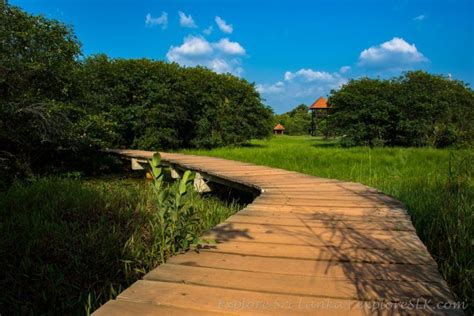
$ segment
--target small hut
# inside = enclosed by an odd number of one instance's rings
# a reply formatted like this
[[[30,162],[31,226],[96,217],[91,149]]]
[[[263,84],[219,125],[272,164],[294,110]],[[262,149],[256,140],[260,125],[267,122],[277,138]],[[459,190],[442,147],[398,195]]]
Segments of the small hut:
[[[283,135],[284,133],[285,128],[280,124],[278,124],[274,127],[273,131],[275,135]]]
[[[321,112],[325,112],[328,108],[327,100],[323,97],[319,97],[309,108],[312,112],[311,131],[311,135],[314,136],[316,132],[317,128],[317,111]]]

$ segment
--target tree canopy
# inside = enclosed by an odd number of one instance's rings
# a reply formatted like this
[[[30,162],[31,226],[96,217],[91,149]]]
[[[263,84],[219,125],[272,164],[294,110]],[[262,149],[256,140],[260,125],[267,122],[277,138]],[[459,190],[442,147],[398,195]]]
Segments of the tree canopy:
[[[82,58],[80,44],[71,28],[55,20],[29,14],[16,7],[0,4],[0,115],[0,172],[10,178],[20,174],[32,174],[53,166],[60,167],[67,156],[86,157],[101,147],[125,147],[155,150],[194,147],[212,147],[243,143],[253,138],[261,138],[270,135],[273,117],[271,109],[263,104],[255,86],[243,79],[227,74],[218,74],[202,67],[186,68],[174,63],[144,59],[112,59],[103,54]]]
[[[472,89],[461,81],[452,80],[442,76],[429,74],[423,71],[410,71],[397,78],[385,80],[364,78],[356,80],[352,80],[340,89],[332,91],[328,101],[332,108],[330,119],[331,126],[343,137],[343,145],[365,145],[376,146],[380,145],[399,146],[430,146],[443,147],[453,145],[472,145],[474,140],[474,93]]]

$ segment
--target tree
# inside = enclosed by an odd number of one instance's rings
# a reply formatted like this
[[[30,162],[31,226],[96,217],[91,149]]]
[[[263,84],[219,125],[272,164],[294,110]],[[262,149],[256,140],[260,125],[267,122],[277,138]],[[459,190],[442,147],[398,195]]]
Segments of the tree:
[[[80,52],[80,45],[71,29],[58,21],[47,19],[41,16],[32,16],[10,5],[0,4],[0,144],[0,171],[4,178],[29,173],[34,169],[44,165],[44,162],[63,149],[73,147],[72,127],[66,113],[68,109],[66,104],[73,84],[70,74],[74,72]]]
[[[472,90],[461,81],[452,81],[441,76],[432,75],[422,71],[406,72],[399,78],[385,80],[364,78],[351,81],[337,91],[332,91],[328,101],[333,108],[330,118],[331,126],[337,130],[338,134],[343,136],[342,141],[344,145],[363,145],[376,146],[380,145],[401,146],[424,146],[428,145],[440,147],[458,144],[473,144],[473,127],[474,95]]]
[[[401,114],[394,143],[398,145],[421,146],[427,145],[441,147],[447,146],[457,143],[472,143],[474,130],[474,92],[462,82],[453,80],[440,76],[432,75],[422,71],[407,73],[396,80],[399,88],[395,97]]]
[[[384,144],[393,128],[396,111],[395,106],[389,101],[392,95],[392,91],[390,82],[376,79],[363,78],[358,80],[352,80],[338,91],[332,91],[329,100],[330,104],[334,106],[333,113],[331,116],[331,125],[335,127],[339,134],[344,136],[344,145],[367,145],[371,146]]]

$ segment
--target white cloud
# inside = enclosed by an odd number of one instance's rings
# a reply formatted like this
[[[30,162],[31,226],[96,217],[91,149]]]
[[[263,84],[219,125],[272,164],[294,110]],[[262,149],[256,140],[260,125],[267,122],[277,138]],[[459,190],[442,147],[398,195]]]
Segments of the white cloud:
[[[182,27],[191,28],[196,28],[197,26],[194,21],[191,15],[186,16],[186,15],[184,12],[180,11],[178,12],[179,16],[179,20],[180,24]]]
[[[182,45],[177,47],[171,46],[167,54],[168,59],[173,60],[177,58],[183,57],[187,57],[200,56],[211,54],[213,51],[212,45],[203,38],[192,36],[185,38],[185,39]]]
[[[392,40],[385,42],[380,45],[371,47],[362,51],[359,57],[359,66],[376,69],[399,70],[407,69],[417,64],[428,61],[428,60],[422,53],[418,51],[415,45],[407,42],[401,38],[394,37]]]
[[[425,15],[421,14],[421,15],[414,17],[413,20],[418,21],[423,21],[426,17]]]
[[[213,27],[212,25],[207,28],[203,30],[203,33],[206,35],[210,35],[213,31]]]
[[[348,72],[352,69],[351,68],[350,66],[342,66],[339,71],[342,75],[343,74]]]
[[[150,26],[161,25],[162,27],[162,29],[166,29],[168,24],[168,15],[166,12],[162,12],[161,16],[157,17],[158,18],[153,18],[150,13],[147,14],[145,18],[145,24],[146,26]]]
[[[279,81],[274,84],[258,84],[256,87],[257,91],[261,93],[262,94],[276,94],[280,93],[284,91],[285,84],[281,81]]]
[[[215,19],[215,21],[219,28],[222,32],[227,33],[229,34],[233,32],[233,26],[229,24],[227,24],[225,20],[218,16],[216,16]]]
[[[167,54],[167,59],[172,62],[176,62],[184,66],[195,66],[200,65],[211,69],[219,73],[231,73],[237,75],[241,75],[243,71],[241,64],[241,60],[237,57],[245,55],[245,50],[239,43],[230,41],[229,39],[225,38],[217,42],[210,42],[203,38],[198,36],[187,36],[180,46],[171,46]]]
[[[214,44],[215,47],[220,50],[224,53],[232,55],[245,55],[245,49],[237,42],[232,42],[227,38],[223,38],[218,42]]]
[[[286,81],[291,81],[297,79],[299,79],[307,82],[318,81],[330,81],[335,77],[331,74],[327,72],[323,71],[317,71],[310,69],[301,69],[295,72],[286,71],[284,77]]]

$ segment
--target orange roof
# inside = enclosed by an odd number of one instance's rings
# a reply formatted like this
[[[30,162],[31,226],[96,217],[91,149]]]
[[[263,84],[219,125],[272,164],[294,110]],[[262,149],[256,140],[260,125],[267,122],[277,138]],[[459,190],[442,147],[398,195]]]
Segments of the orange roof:
[[[277,124],[274,128],[274,130],[285,130],[285,129],[281,124]]]
[[[328,108],[327,101],[325,98],[321,97],[320,97],[308,108],[311,109],[324,109]]]

